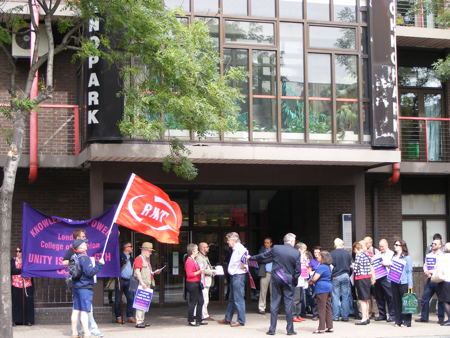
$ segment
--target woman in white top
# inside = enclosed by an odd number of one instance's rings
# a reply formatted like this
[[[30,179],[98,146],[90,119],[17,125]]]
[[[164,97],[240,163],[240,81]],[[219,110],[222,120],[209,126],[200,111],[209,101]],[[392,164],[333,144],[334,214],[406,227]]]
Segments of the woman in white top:
[[[444,254],[439,257],[437,264],[437,270],[444,270],[445,277],[444,281],[438,284],[437,292],[438,294],[438,300],[444,303],[445,309],[447,316],[447,320],[440,325],[445,326],[450,326],[450,242],[447,242],[444,247]]]

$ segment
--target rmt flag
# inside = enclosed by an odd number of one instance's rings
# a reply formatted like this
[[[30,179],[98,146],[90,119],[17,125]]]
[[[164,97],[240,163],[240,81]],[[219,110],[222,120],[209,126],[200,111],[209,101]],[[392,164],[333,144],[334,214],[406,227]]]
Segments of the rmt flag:
[[[180,228],[182,221],[182,214],[179,205],[175,202],[171,201],[168,195],[158,187],[146,181],[133,173],[129,180],[118,207],[114,222],[123,226],[144,234],[151,236],[160,242],[171,244],[178,244]]]

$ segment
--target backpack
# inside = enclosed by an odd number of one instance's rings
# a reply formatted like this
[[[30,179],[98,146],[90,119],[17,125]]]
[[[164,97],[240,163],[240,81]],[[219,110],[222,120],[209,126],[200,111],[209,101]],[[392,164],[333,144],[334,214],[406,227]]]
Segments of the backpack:
[[[68,268],[68,274],[65,281],[68,288],[68,289],[72,289],[73,285],[73,281],[79,280],[82,274],[82,271],[80,263],[79,258],[77,254],[73,254],[70,259],[70,262]]]

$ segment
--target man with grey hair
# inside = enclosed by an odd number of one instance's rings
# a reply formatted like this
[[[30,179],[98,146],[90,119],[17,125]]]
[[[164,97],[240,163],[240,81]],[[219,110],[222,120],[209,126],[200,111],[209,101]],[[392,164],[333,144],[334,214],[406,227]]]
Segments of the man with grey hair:
[[[286,329],[288,335],[295,335],[293,323],[293,303],[294,289],[297,284],[297,281],[300,274],[300,269],[299,264],[300,255],[299,251],[294,248],[296,236],[292,233],[288,233],[283,237],[284,245],[276,245],[270,250],[255,256],[250,257],[250,259],[261,262],[262,261],[271,258],[273,262],[271,280],[272,286],[271,315],[270,326],[266,334],[271,335],[275,334],[279,309],[282,296],[284,301],[287,325]]]
[[[351,310],[349,300],[351,297],[351,290],[350,277],[351,271],[350,267],[352,263],[352,257],[350,253],[344,249],[344,243],[342,239],[336,238],[334,241],[335,250],[330,252],[333,261],[332,280],[332,296],[333,318],[334,321],[338,321],[341,316],[342,321],[348,321],[350,312]]]
[[[228,305],[226,311],[225,318],[217,322],[220,324],[228,324],[232,327],[244,326],[246,321],[245,314],[245,302],[244,298],[245,284],[245,280],[248,269],[247,261],[248,251],[240,242],[239,235],[235,232],[231,232],[226,235],[226,240],[232,252],[228,265],[228,273],[230,276]],[[237,313],[237,322],[233,322],[232,320],[235,310]]]

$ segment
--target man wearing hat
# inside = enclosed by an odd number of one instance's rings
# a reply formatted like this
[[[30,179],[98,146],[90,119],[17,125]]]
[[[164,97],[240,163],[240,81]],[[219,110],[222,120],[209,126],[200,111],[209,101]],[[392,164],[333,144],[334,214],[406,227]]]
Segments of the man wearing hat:
[[[160,269],[153,272],[152,267],[150,261],[150,257],[154,250],[153,248],[153,244],[149,242],[144,242],[141,247],[141,253],[134,261],[134,273],[135,277],[139,280],[139,286],[146,289],[149,288],[153,288],[155,285],[154,278],[153,274],[160,274]],[[145,323],[145,311],[140,310],[136,309],[136,328],[144,328],[150,325],[150,324]]]
[[[90,337],[90,331],[88,326],[89,314],[92,310],[93,289],[94,281],[94,277],[105,263],[102,257],[97,264],[93,263],[86,253],[87,251],[87,241],[82,239],[75,239],[73,245],[74,253],[77,257],[82,275],[78,278],[73,280],[73,286],[72,290],[73,296],[73,309],[71,318],[72,336],[78,337],[78,332],[77,328],[78,320],[80,320],[84,331],[84,337]]]

